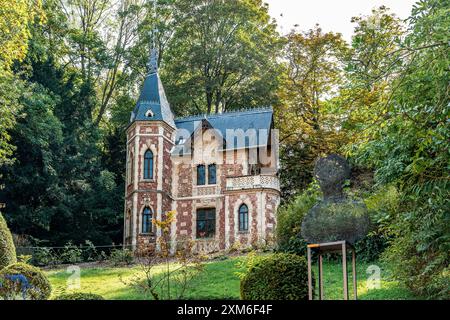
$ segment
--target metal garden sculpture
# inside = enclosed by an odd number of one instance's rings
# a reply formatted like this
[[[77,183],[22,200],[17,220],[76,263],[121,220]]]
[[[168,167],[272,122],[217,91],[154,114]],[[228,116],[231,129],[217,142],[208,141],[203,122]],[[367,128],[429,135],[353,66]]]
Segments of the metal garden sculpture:
[[[350,168],[347,162],[343,157],[334,154],[320,159],[315,163],[314,176],[318,181],[323,194],[323,200],[316,204],[307,214],[302,222],[301,233],[304,239],[310,243],[319,243],[335,241],[346,241],[351,244],[364,237],[367,233],[370,226],[370,222],[367,209],[364,203],[356,200],[348,199],[344,194],[343,190],[345,182],[350,178]]]

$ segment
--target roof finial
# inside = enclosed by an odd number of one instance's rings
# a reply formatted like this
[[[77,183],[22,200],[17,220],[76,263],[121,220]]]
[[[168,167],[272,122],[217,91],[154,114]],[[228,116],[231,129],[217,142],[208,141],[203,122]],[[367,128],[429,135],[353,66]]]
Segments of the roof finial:
[[[154,16],[153,21],[153,28],[150,32],[150,55],[149,60],[147,65],[148,69],[148,74],[157,73],[158,65],[158,59],[159,53],[156,44],[156,39],[158,30],[155,25],[157,16],[156,9],[157,0],[153,0],[153,12]]]

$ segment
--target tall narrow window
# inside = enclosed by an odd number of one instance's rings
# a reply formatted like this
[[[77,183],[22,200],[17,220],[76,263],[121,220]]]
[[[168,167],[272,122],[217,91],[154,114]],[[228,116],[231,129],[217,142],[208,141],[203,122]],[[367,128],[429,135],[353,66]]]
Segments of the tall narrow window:
[[[215,215],[215,210],[214,208],[210,208],[208,209],[198,209],[197,212],[196,234],[197,238],[209,238],[214,237],[215,233],[215,222],[216,218]]]
[[[239,231],[248,231],[248,209],[247,205],[243,204],[239,207]]]
[[[208,165],[208,184],[216,184],[216,166],[215,164],[212,164]]]
[[[197,185],[205,185],[205,165],[198,165],[197,168]]]
[[[152,212],[150,208],[149,207],[145,207],[143,211],[142,224],[142,233],[148,233],[152,232]]]
[[[144,155],[144,179],[153,179],[153,153],[149,150],[147,150]]]

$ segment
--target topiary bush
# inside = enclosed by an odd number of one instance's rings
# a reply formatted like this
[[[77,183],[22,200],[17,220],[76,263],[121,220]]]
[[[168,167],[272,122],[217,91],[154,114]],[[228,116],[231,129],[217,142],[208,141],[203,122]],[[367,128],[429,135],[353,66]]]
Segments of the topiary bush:
[[[105,300],[103,296],[96,294],[92,293],[78,292],[75,292],[71,293],[67,293],[59,295],[53,298],[53,300]]]
[[[241,278],[240,287],[241,299],[248,300],[308,300],[308,281],[307,262],[305,258],[294,254],[282,253],[276,253],[270,255],[256,258],[251,264],[247,271]]]
[[[0,214],[0,270],[5,267],[9,265],[17,262],[15,246],[14,245],[12,235],[7,226],[6,222],[1,213]]]
[[[51,293],[51,286],[49,280],[39,268],[23,263],[16,263],[8,266],[0,271],[0,298],[7,300],[12,300],[20,298],[27,300],[47,300]]]

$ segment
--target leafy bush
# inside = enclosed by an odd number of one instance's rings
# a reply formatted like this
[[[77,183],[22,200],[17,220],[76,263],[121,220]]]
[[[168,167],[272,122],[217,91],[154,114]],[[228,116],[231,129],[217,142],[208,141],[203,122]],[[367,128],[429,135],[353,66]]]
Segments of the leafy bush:
[[[82,262],[82,250],[75,245],[70,241],[64,246],[64,247],[62,252],[60,256],[62,263],[69,263],[73,264],[77,263]]]
[[[96,261],[101,260],[102,256],[101,257],[101,253],[98,252],[95,246],[91,241],[87,240],[86,239],[85,244],[86,246],[83,251],[83,260],[86,261]]]
[[[364,198],[364,202],[366,205],[373,224],[373,230],[370,232],[363,238],[355,243],[355,247],[357,254],[357,258],[359,261],[372,262],[379,259],[388,246],[390,237],[387,231],[387,226],[390,218],[399,208],[399,194],[397,188],[391,185],[392,186],[385,186],[377,190],[372,190],[372,194],[366,194]]]
[[[126,264],[127,265],[133,263],[134,259],[133,252],[129,249],[113,249],[111,252],[109,259],[115,266]]]
[[[247,271],[241,278],[240,286],[241,298],[245,300],[308,300],[308,280],[307,263],[305,258],[294,254],[280,253],[276,253],[267,256],[259,257],[252,261]]]
[[[51,293],[51,286],[49,281],[43,272],[39,268],[23,263],[16,263],[8,266],[0,271],[0,297],[6,300],[12,300],[21,297],[28,300],[44,300],[48,299]]]
[[[45,266],[59,263],[59,259],[51,248],[45,247],[39,247],[35,249],[32,260],[33,264],[39,266]]]
[[[360,241],[356,242],[355,247],[358,261],[370,262],[377,261],[388,246],[388,240],[386,236],[381,233],[375,231],[370,233],[362,239]]]
[[[9,265],[17,262],[15,247],[13,241],[12,235],[7,226],[6,222],[1,213],[0,214],[0,269],[1,269]]]
[[[449,211],[450,203],[447,186],[444,181],[442,184],[431,184],[426,188],[416,187],[416,191],[408,190],[402,196],[402,211],[393,214],[391,218],[392,223],[386,227],[393,236],[390,245],[383,255],[383,259],[391,264],[395,278],[408,287],[411,291],[420,296],[424,296],[431,299],[450,299],[450,254],[450,216]]]
[[[306,244],[300,234],[301,229],[301,225],[303,218],[319,199],[320,195],[320,191],[317,185],[313,184],[302,193],[296,196],[293,201],[279,208],[277,214],[277,223],[276,234],[278,247],[278,251],[296,253],[302,255],[306,253]]]
[[[73,292],[75,293],[67,293],[59,295],[53,298],[53,300],[105,300],[103,296],[97,294],[91,293],[77,292]]]

